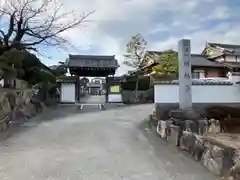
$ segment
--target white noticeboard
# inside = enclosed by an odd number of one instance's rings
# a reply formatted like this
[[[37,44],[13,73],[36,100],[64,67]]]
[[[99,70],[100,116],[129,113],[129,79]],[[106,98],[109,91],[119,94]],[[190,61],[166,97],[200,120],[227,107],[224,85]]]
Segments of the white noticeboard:
[[[67,83],[62,83],[61,86],[61,102],[64,103],[75,103],[75,84]]]
[[[122,102],[122,98],[121,94],[109,94],[108,97],[108,102],[113,103],[121,103]]]
[[[108,95],[108,102],[113,103],[121,103],[122,101],[122,96],[120,90],[120,85],[113,85],[110,87],[110,91]]]

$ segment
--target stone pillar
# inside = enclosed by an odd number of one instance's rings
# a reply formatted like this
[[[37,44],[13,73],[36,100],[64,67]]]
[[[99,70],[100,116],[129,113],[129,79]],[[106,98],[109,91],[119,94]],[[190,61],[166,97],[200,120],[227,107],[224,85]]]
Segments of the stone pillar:
[[[192,84],[191,71],[191,60],[190,62],[191,56],[191,49],[190,40],[184,39],[183,39],[179,41],[178,46],[178,51],[179,71],[179,108],[184,110],[193,108],[192,107],[192,93],[191,88]]]

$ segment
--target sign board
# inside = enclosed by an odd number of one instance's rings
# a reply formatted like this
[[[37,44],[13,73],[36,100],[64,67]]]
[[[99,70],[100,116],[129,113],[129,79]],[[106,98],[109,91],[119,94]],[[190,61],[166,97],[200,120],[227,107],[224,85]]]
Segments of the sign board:
[[[111,85],[110,88],[110,93],[120,93],[120,85]]]

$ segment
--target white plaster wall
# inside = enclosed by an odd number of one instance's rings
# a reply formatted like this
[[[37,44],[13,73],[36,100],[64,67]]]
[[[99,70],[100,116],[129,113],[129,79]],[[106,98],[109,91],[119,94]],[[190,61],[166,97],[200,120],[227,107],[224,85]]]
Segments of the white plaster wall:
[[[240,85],[236,84],[232,85],[193,85],[192,88],[192,102],[195,103],[239,103],[240,101]],[[154,102],[157,103],[178,103],[179,101],[179,94],[178,85],[155,85],[154,88]]]
[[[74,103],[76,98],[75,97],[75,84],[67,83],[62,83],[61,86],[60,101],[63,103]]]
[[[122,95],[120,94],[109,94],[108,97],[108,102],[113,103],[121,103],[122,101]]]

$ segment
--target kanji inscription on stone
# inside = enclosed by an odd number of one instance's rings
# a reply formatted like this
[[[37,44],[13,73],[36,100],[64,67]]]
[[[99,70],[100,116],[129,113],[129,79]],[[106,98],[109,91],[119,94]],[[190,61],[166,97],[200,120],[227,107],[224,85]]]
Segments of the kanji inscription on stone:
[[[178,44],[178,51],[179,69],[179,105],[181,109],[188,109],[192,107],[192,93],[191,88],[192,84],[191,73],[191,54],[190,56],[191,51],[190,40],[184,39],[182,40],[180,40]]]

